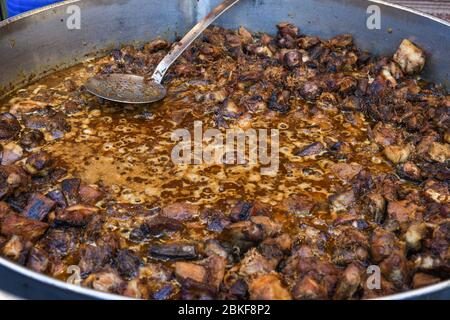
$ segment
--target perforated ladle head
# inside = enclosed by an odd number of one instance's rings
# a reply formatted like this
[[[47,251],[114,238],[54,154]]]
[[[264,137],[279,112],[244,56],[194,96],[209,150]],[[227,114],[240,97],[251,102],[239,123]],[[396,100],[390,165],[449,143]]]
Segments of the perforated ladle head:
[[[90,93],[107,100],[124,103],[139,104],[155,102],[163,99],[166,95],[166,90],[161,83],[164,76],[168,69],[185,50],[201,35],[204,30],[226,11],[240,0],[225,0],[219,6],[214,9],[188,33],[185,36],[181,41],[175,44],[171,50],[157,66],[154,73],[149,80],[141,76],[130,74],[99,74],[90,79],[85,83],[85,87]]]

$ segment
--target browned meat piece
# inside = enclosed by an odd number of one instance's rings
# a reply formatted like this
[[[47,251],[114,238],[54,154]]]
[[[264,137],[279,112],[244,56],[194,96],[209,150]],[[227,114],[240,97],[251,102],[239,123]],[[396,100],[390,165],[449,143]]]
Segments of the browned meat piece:
[[[195,205],[185,202],[179,202],[167,206],[163,208],[162,213],[163,216],[169,218],[174,219],[180,221],[184,221],[191,220],[195,218],[199,215],[199,207]]]
[[[396,144],[399,140],[400,139],[400,135],[396,128],[389,124],[381,123],[383,122],[378,122],[374,127],[371,132],[372,138],[372,140],[383,147],[387,147],[387,146]]]
[[[37,130],[30,130],[21,136],[19,141],[20,145],[26,149],[31,149],[40,146],[45,143],[44,135],[41,131]]]
[[[305,82],[307,83],[303,83],[300,87],[300,91],[299,92],[301,96],[305,99],[309,100],[313,100],[320,96],[322,92],[322,90],[319,86],[319,85],[313,82]]]
[[[267,259],[262,255],[257,250],[253,248],[246,253],[240,264],[239,273],[242,276],[246,277],[250,277],[268,273],[275,270],[277,263],[276,261]]]
[[[240,221],[247,220],[249,219],[252,212],[253,204],[248,202],[242,201],[238,201],[237,204],[232,207],[229,216],[232,222],[236,222]]]
[[[203,266],[199,264],[186,262],[176,262],[175,265],[175,273],[180,282],[184,281],[182,280],[190,279],[200,283],[206,282],[207,278],[207,269]]]
[[[27,128],[32,129],[45,129],[50,132],[56,138],[61,138],[64,134],[72,129],[66,119],[66,116],[61,112],[57,112],[50,108],[49,109],[44,110],[43,114],[39,114],[25,115],[23,117],[24,124]]]
[[[46,234],[39,242],[42,246],[42,247],[49,256],[59,258],[63,258],[68,256],[74,254],[77,248],[79,237],[77,231],[73,229],[59,229],[51,228]]]
[[[414,44],[408,39],[404,39],[400,45],[398,49],[393,58],[395,62],[399,64],[403,72],[408,74],[412,74],[420,72],[423,68],[425,64],[425,56],[423,50]]]
[[[402,178],[408,179],[414,181],[420,181],[421,179],[421,171],[419,167],[413,163],[409,161],[407,162],[399,165],[397,172]]]
[[[433,231],[431,242],[429,245],[432,250],[435,254],[439,255],[441,259],[447,261],[447,267],[448,263],[450,254],[449,248],[450,250],[450,220],[447,218],[440,221]]]
[[[427,232],[427,227],[425,223],[416,223],[410,225],[404,235],[404,238],[406,242],[407,248],[412,251],[416,251],[420,249],[421,247],[421,241],[426,238]]]
[[[382,195],[378,193],[372,192],[367,195],[364,199],[364,208],[366,208],[371,217],[372,217],[373,221],[379,224],[383,222],[385,216],[386,208],[386,201]]]
[[[144,52],[149,54],[154,53],[160,50],[164,50],[169,48],[169,43],[165,40],[161,39],[157,39],[147,43],[144,47]]]
[[[333,298],[338,300],[347,299],[352,299],[357,291],[362,288],[364,279],[363,280],[364,269],[361,265],[352,263],[345,269],[341,277],[338,282],[335,293]]]
[[[335,212],[343,211],[348,209],[355,201],[355,195],[353,190],[350,190],[345,192],[334,194],[330,196],[329,197],[329,201],[330,209]]]
[[[370,243],[371,247],[370,250],[371,258],[374,262],[379,263],[392,254],[398,247],[397,239],[394,233],[385,230],[381,228],[376,228],[371,236]]]
[[[24,263],[26,257],[27,251],[26,245],[24,241],[19,237],[15,235],[13,235],[4,245],[1,249],[1,253],[8,258],[15,261],[19,263]]]
[[[55,202],[56,206],[61,207],[59,208],[64,208],[68,205],[67,204],[66,200],[63,194],[59,189],[55,189],[46,194],[46,198],[47,197]]]
[[[7,166],[0,166],[0,199],[8,195],[14,194],[18,194],[27,190],[30,182],[30,178],[22,168],[14,165]]]
[[[216,292],[215,288],[211,285],[206,283],[200,283],[193,280],[189,278],[185,279],[182,284],[181,295],[181,299],[186,300],[212,300],[216,298]]]
[[[444,204],[449,202],[450,200],[450,194],[448,186],[448,184],[429,179],[425,183],[423,187],[423,195],[428,201],[435,202],[440,204]]]
[[[28,158],[25,165],[26,170],[31,174],[35,174],[44,170],[48,168],[53,162],[53,161],[50,156],[50,154],[44,151],[40,151],[40,152],[33,154],[29,157]]]
[[[49,226],[47,223],[42,222],[32,219],[13,214],[9,214],[3,221],[1,228],[1,233],[5,235],[10,236],[17,235],[26,240],[35,241],[43,235]]]
[[[284,254],[289,252],[292,246],[292,242],[288,234],[283,234],[275,238],[269,238],[265,240],[260,244],[259,249],[263,256],[270,261],[273,265],[277,266],[284,256]]]
[[[2,201],[0,201],[0,225],[2,221],[9,213],[12,213],[11,209],[7,203]]]
[[[289,50],[284,56],[284,63],[290,68],[294,68],[299,66],[302,62],[302,54],[297,50]]]
[[[338,236],[335,240],[335,247],[333,253],[333,262],[337,264],[347,264],[351,263],[355,261],[359,261],[363,262],[367,260],[368,256],[369,242],[367,236],[358,230],[352,227],[342,227]]]
[[[33,219],[40,221],[44,220],[52,209],[53,209],[56,203],[52,200],[46,197],[41,194],[36,193],[31,196],[28,202],[28,204],[24,210],[22,214],[27,217]]]
[[[9,112],[5,112],[0,114],[0,140],[5,140],[14,138],[19,133],[21,128],[19,123],[15,116]]]
[[[422,217],[419,207],[415,204],[406,200],[400,201],[389,201],[387,208],[387,219],[385,222],[385,227],[390,230],[396,230],[398,229],[405,230],[411,222],[416,221],[421,221]]]
[[[46,272],[49,266],[49,260],[48,256],[46,252],[38,248],[34,247],[30,251],[27,263],[27,267],[37,272],[43,273]]]
[[[128,249],[124,249],[118,251],[114,259],[113,265],[114,265],[120,275],[126,279],[131,279],[138,274],[139,267],[143,265],[143,261],[137,254],[132,251]]]
[[[395,164],[402,163],[403,163],[407,161],[412,151],[412,149],[410,145],[388,145],[384,150],[384,154],[388,160],[389,160]]]
[[[415,289],[421,288],[427,286],[438,283],[442,280],[438,277],[437,277],[423,273],[416,273],[413,278],[412,283],[412,287]]]
[[[291,108],[289,104],[289,93],[288,91],[284,91],[280,92],[274,91],[270,97],[268,104],[268,109],[279,112],[279,113],[283,114],[289,112]]]
[[[82,227],[86,225],[92,217],[94,215],[98,213],[99,209],[95,207],[84,205],[78,204],[80,205],[74,205],[61,210],[57,212],[55,218],[54,223],[59,226],[63,226]]]
[[[291,214],[298,215],[302,216],[311,214],[312,211],[316,204],[310,196],[304,195],[292,195],[287,198],[283,200],[279,207],[282,210],[287,212]]]
[[[297,300],[324,300],[328,298],[328,294],[327,289],[324,285],[315,280],[313,276],[305,276],[298,281],[293,288],[292,291],[293,298]]]
[[[427,154],[431,160],[442,163],[447,163],[450,159],[450,144],[446,143],[444,143],[432,142],[428,149]]]
[[[207,229],[210,231],[215,232],[219,232],[219,233],[223,231],[223,229],[231,223],[225,213],[221,211],[212,209],[211,210],[207,209],[202,212],[201,217],[202,221],[207,225]]]
[[[256,278],[250,282],[249,286],[250,300],[291,300],[292,298],[288,290],[284,287],[279,278],[276,274],[265,274],[267,275],[262,275]]]
[[[409,285],[410,277],[408,265],[405,253],[400,250],[396,250],[387,258],[383,260],[380,264],[380,268],[383,275],[386,279],[394,284],[398,288],[404,288]]]
[[[113,253],[113,248],[106,244],[104,245],[95,246],[93,245],[87,245],[82,247],[80,251],[80,257],[79,266],[81,270],[82,274],[89,274],[97,271],[104,267],[111,258]]]
[[[95,185],[81,185],[79,188],[79,193],[78,191],[79,198],[81,202],[82,203],[90,205],[94,205],[101,200],[104,196],[103,192]]]
[[[158,260],[166,261],[187,260],[192,260],[197,258],[198,256],[196,248],[194,245],[173,243],[169,243],[171,244],[166,244],[150,245],[148,251],[149,257]]]
[[[61,189],[66,199],[68,205],[71,206],[79,203],[79,190],[81,181],[77,178],[73,178],[71,179],[66,179],[61,182]]]
[[[289,37],[295,38],[298,36],[299,32],[299,28],[288,22],[281,22],[283,23],[279,23],[277,26],[279,33],[282,37],[287,36],[291,36]]]
[[[170,232],[180,231],[184,228],[183,224],[179,221],[174,219],[168,218],[158,215],[157,215],[147,222],[144,223],[140,226],[132,230],[129,237],[131,241],[139,242],[147,240],[151,238],[156,238],[161,237]]]
[[[337,177],[346,182],[350,182],[354,177],[358,175],[363,168],[360,164],[356,163],[349,163],[351,164],[343,163],[336,163],[331,166],[331,170]]]
[[[114,293],[119,293],[123,290],[124,282],[116,272],[108,268],[99,272],[92,274],[83,281],[84,285],[100,291]]]
[[[303,157],[316,155],[320,154],[325,151],[325,148],[323,144],[319,142],[315,142],[305,147],[301,150],[295,153],[296,156]]]
[[[4,145],[1,151],[1,164],[5,166],[14,164],[15,163],[23,157],[23,150],[21,146],[13,142],[11,142],[5,145]]]

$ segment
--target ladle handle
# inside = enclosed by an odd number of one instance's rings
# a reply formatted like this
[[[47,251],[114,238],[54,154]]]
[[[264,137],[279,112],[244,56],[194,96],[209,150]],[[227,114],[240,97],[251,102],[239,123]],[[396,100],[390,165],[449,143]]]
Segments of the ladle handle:
[[[152,77],[153,80],[160,83],[169,68],[188,47],[202,34],[205,29],[209,26],[217,19],[226,11],[238,2],[240,0],[225,0],[218,6],[209,13],[209,14],[184,36],[182,40],[175,44],[171,50],[163,59],[158,65]]]

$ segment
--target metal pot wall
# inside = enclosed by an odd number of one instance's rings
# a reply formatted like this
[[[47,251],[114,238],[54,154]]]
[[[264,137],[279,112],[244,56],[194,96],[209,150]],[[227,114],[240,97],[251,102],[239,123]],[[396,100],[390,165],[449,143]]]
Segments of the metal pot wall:
[[[0,23],[0,95],[56,70],[76,64],[90,57],[100,55],[107,50],[129,43],[142,43],[158,36],[172,40],[178,35],[184,34],[196,21],[221,0],[70,0],[9,19]],[[391,55],[403,38],[409,38],[424,48],[428,55],[424,77],[448,86],[450,67],[448,60],[450,49],[450,24],[424,14],[379,1],[345,0],[243,0],[219,20],[218,25],[233,28],[243,25],[250,30],[274,33],[276,24],[281,21],[289,21],[299,26],[303,33],[318,35],[325,38],[344,33],[351,33],[360,48],[379,54]],[[91,298],[106,299],[119,297],[67,284],[33,272],[0,258],[0,287],[24,298]],[[450,298],[450,280],[429,287],[392,296],[385,298],[396,299]],[[366,26],[372,4],[381,9],[381,29],[371,30]],[[80,29],[73,22],[73,17],[79,13]]]

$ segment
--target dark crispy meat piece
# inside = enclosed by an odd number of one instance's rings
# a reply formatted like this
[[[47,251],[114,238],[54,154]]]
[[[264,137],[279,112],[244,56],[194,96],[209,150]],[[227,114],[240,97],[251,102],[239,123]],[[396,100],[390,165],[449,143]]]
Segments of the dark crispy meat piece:
[[[56,189],[55,189],[46,194],[46,197],[54,201],[58,207],[63,208],[67,207],[67,203],[63,194],[60,190]]]
[[[79,190],[81,181],[77,178],[74,178],[70,179],[66,179],[61,182],[61,189],[64,195],[69,206],[79,203]]]
[[[48,168],[52,163],[53,161],[48,153],[44,151],[40,151],[40,152],[33,154],[27,159],[25,167],[30,174],[35,174],[43,170]]]
[[[37,272],[43,273],[46,272],[49,266],[49,259],[47,254],[45,251],[35,247],[33,247],[30,251],[27,263],[27,267]]]
[[[142,259],[132,251],[128,249],[120,250],[117,253],[113,263],[120,275],[126,279],[130,279],[136,276],[139,268],[143,263]]]
[[[35,193],[31,197],[28,202],[28,204],[24,210],[23,215],[29,218],[41,221],[45,219],[49,212],[53,209],[55,205],[54,201],[44,196],[45,195]]]
[[[48,228],[50,226],[46,223],[24,217],[14,214],[9,214],[3,221],[1,228],[1,234],[9,236],[18,235],[22,238],[33,242],[42,236]]]
[[[414,181],[420,181],[422,177],[421,176],[421,171],[419,167],[412,162],[409,161],[407,162],[399,165],[398,168],[397,173],[403,178]]]
[[[249,219],[252,212],[253,204],[248,202],[243,201],[239,201],[235,206],[233,206],[229,215],[232,222],[236,222],[240,221],[247,220]]]
[[[274,91],[271,96],[269,100],[268,107],[271,110],[279,112],[283,114],[288,112],[291,108],[289,104],[289,98],[284,95],[283,96],[283,92],[278,93]]]
[[[51,228],[46,234],[40,241],[40,243],[45,250],[46,253],[52,257],[63,258],[74,253],[77,247],[78,239],[79,236],[76,230],[72,229],[59,229]]]
[[[0,140],[5,140],[14,138],[20,131],[21,128],[19,123],[15,116],[10,113],[6,112],[0,114]]]
[[[80,251],[80,259],[79,266],[81,270],[82,274],[88,274],[99,270],[104,267],[107,262],[112,258],[113,250],[111,246],[107,244],[98,245],[97,246],[91,245],[87,245],[82,247]]]
[[[94,215],[98,213],[99,209],[95,207],[84,205],[78,204],[80,205],[74,205],[61,210],[57,212],[54,222],[57,226],[62,226],[81,227],[86,225],[92,217]]]
[[[302,157],[316,155],[321,153],[325,151],[325,148],[323,144],[319,142],[315,142],[307,146],[295,153],[296,156]]]
[[[20,145],[26,149],[31,149],[39,146],[45,143],[45,139],[43,134],[41,131],[37,130],[30,130],[22,135],[19,141]]]
[[[15,194],[19,194],[27,190],[29,186],[30,180],[29,176],[26,173],[22,168],[14,165],[8,165],[6,166],[0,166],[0,199],[6,196]]]
[[[148,251],[149,256],[154,259],[159,260],[168,261],[185,260],[189,260],[196,259],[198,256],[197,251],[194,245],[184,244],[173,243],[169,244],[150,245]]]
[[[147,222],[143,223],[142,225],[137,228],[133,229],[130,234],[130,240],[138,242],[146,240],[152,237],[158,238],[170,232],[179,231],[184,228],[183,224],[177,220],[157,215]]]

